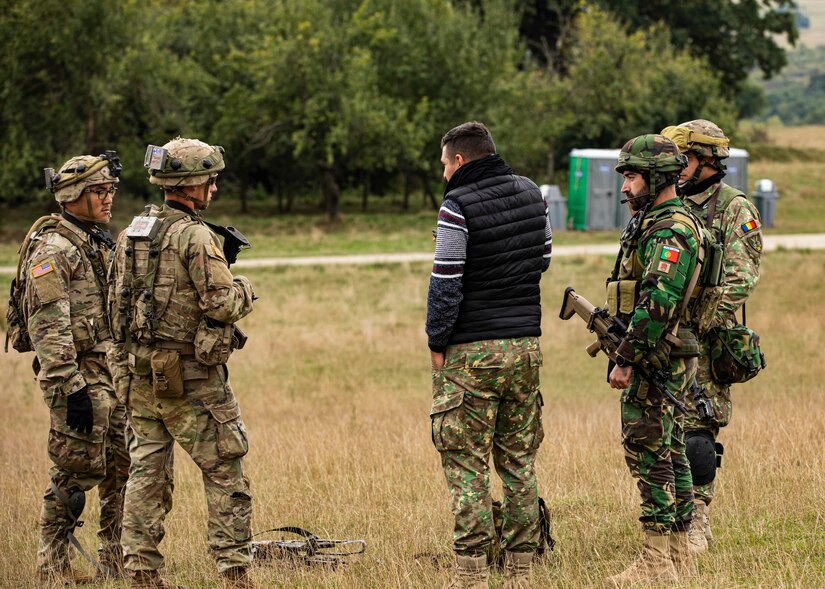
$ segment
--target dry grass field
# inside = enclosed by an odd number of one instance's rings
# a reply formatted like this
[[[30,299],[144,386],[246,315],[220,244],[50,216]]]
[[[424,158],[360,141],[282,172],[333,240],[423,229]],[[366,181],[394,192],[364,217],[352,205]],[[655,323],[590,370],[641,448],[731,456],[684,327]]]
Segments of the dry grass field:
[[[283,566],[256,567],[254,576],[265,587],[338,588],[439,587],[448,573],[413,557],[420,552],[448,552],[450,544],[449,498],[429,432],[430,376],[423,324],[429,267],[425,264],[391,266],[275,269],[249,273],[260,297],[253,315],[243,322],[251,341],[230,360],[231,377],[250,433],[250,451],[246,463],[255,499],[254,527],[258,530],[284,525],[298,525],[325,536],[366,539],[369,549],[349,566],[336,570]],[[699,564],[699,575],[683,587],[825,587],[825,399],[822,367],[825,330],[821,309],[825,268],[818,253],[778,252],[765,255],[763,281],[748,307],[748,320],[762,335],[769,366],[755,381],[736,387],[734,420],[721,436],[727,450],[712,514],[717,542]],[[583,350],[591,338],[579,323],[557,319],[562,290],[568,284],[598,302],[609,258],[558,259],[544,277],[543,366],[544,423],[547,435],[537,460],[540,491],[549,504],[557,550],[552,560],[535,568],[535,587],[597,587],[602,577],[622,570],[639,543],[637,492],[625,466],[620,445],[618,396],[604,381],[606,361],[590,359]],[[33,587],[39,499],[47,482],[47,411],[31,378],[30,357],[11,352],[0,365],[0,378],[7,388],[0,400],[0,527],[0,587]],[[205,502],[197,469],[186,455],[178,451],[174,508],[167,522],[167,538],[162,542],[170,578],[189,587],[217,587],[217,575],[206,551]],[[93,547],[97,501],[93,495],[79,536],[85,547]],[[125,588],[126,582],[110,582],[102,587]]]

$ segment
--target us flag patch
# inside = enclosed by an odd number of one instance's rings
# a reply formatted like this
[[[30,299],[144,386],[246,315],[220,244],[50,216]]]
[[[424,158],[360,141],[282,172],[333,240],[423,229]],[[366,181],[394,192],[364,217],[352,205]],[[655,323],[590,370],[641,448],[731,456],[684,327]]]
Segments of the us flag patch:
[[[37,278],[45,275],[53,271],[54,269],[53,261],[50,259],[35,267],[33,267],[31,271],[33,278]]]

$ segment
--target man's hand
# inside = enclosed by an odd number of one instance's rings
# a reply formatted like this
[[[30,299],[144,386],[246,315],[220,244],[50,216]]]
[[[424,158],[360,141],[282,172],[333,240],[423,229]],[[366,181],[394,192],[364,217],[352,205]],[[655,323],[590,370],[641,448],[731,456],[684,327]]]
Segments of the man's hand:
[[[609,375],[609,382],[611,387],[615,389],[625,389],[629,387],[632,375],[632,366],[621,367],[616,364]]]
[[[445,354],[443,353],[435,352],[431,351],[431,362],[433,370],[441,370],[445,363]]]
[[[67,396],[67,412],[66,423],[70,429],[77,431],[81,433],[91,434],[93,426],[93,410],[92,403],[87,391],[86,386],[78,391]]]

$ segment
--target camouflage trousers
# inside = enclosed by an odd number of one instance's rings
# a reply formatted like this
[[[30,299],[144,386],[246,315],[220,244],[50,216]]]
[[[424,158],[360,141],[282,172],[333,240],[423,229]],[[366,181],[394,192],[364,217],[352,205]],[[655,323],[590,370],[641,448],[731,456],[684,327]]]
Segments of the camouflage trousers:
[[[133,433],[130,445],[131,467],[127,486],[122,539],[126,569],[132,571],[160,569],[165,562],[158,546],[165,534],[164,521],[172,507],[173,477],[173,450],[175,441],[189,454],[202,473],[208,509],[207,533],[209,549],[216,561],[219,572],[235,567],[248,567],[252,561],[250,541],[251,535],[252,495],[243,470],[242,458],[248,451],[247,437],[237,401],[229,383],[226,366],[208,367],[191,360],[181,359],[185,395],[176,399],[155,397],[150,376],[132,375],[128,393],[129,417]]]
[[[684,416],[676,413],[673,407],[662,394],[655,391],[634,370],[630,386],[622,392],[621,403],[622,436],[626,462],[641,494],[641,521],[644,528],[662,532],[676,528],[683,529],[691,519],[693,500],[692,478],[685,451]],[[666,384],[669,391],[680,400],[684,399],[686,389],[692,381],[696,368],[696,358],[671,360],[671,377]]]
[[[120,543],[124,493],[129,465],[128,453],[126,446],[128,433],[125,416],[125,408],[117,403],[110,374],[104,354],[90,353],[79,358],[79,369],[87,384],[87,390],[93,405],[93,430],[89,435],[69,429],[66,423],[67,401],[65,395],[53,389],[44,394],[50,410],[50,426],[48,452],[53,465],[49,471],[50,478],[66,497],[77,491],[85,492],[97,486],[100,500],[100,516],[98,538],[98,549],[101,558],[120,558],[121,552]],[[38,571],[44,573],[61,570],[69,566],[69,544],[66,532],[72,520],[65,504],[55,495],[50,482],[45,491],[40,518],[40,535],[37,562]]]
[[[701,355],[698,360],[696,380],[699,385],[705,389],[705,397],[709,399],[713,405],[714,417],[703,421],[699,419],[692,396],[688,394],[685,400],[688,408],[688,413],[685,424],[685,431],[705,430],[711,432],[714,438],[718,437],[721,428],[727,426],[732,416],[732,407],[731,390],[729,385],[722,385],[713,381],[710,369],[710,347],[707,338],[701,341]],[[694,485],[694,495],[709,505],[714,496],[714,481],[704,485]]]
[[[448,346],[444,368],[433,373],[432,438],[441,460],[452,498],[452,511],[455,521],[453,539],[455,553],[462,555],[478,555],[492,550],[495,537],[490,489],[489,462],[491,454],[503,488],[502,516],[504,526],[499,549],[520,552],[535,551],[539,541],[538,492],[534,464],[538,448],[544,436],[541,413],[542,399],[539,387],[539,371],[542,361],[538,338],[526,338],[491,340]]]

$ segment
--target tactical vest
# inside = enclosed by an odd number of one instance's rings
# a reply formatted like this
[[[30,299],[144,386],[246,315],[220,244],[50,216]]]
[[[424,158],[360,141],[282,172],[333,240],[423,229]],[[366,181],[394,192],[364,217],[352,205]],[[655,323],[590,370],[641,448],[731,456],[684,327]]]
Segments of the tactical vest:
[[[118,293],[118,308],[114,314],[115,326],[121,340],[129,345],[133,342],[148,346],[154,345],[157,340],[173,342],[191,343],[201,318],[198,294],[181,261],[180,236],[187,226],[198,224],[198,220],[186,213],[172,209],[165,210],[152,205],[141,215],[134,219],[126,236],[127,244],[122,253],[125,257],[123,270],[118,276],[119,284],[115,285]],[[129,232],[138,220],[143,218],[153,225],[153,230],[144,237],[131,237]]]
[[[639,243],[648,239],[654,232],[671,227],[678,223],[688,227],[700,248],[696,269],[700,274],[697,278],[701,281],[705,237],[702,227],[690,214],[686,214],[680,207],[669,205],[644,216],[639,224],[635,219],[630,222],[621,237],[621,247],[613,272],[607,282],[607,305],[609,314],[618,316],[629,323],[639,299],[641,282],[645,269],[638,256]],[[692,356],[698,348],[691,317],[692,302],[689,302],[683,313],[674,315],[664,332],[670,332],[679,320],[677,336],[683,343],[682,351],[674,351],[673,357],[681,355]],[[699,291],[698,285],[691,293],[683,293],[683,297],[690,296],[692,300]],[[678,304],[682,305],[683,299]]]
[[[69,285],[70,301],[70,323],[74,346],[78,354],[88,352],[101,343],[112,339],[112,332],[107,311],[107,299],[108,289],[106,269],[102,251],[68,227],[61,215],[49,215],[40,218],[33,224],[19,250],[17,273],[11,284],[7,320],[7,333],[4,347],[7,353],[9,341],[17,352],[34,351],[28,332],[28,321],[30,312],[25,296],[27,283],[30,279],[27,266],[36,242],[41,241],[51,233],[56,233],[68,241],[78,250],[84,269],[84,277],[72,277]]]
[[[724,212],[734,198],[745,195],[739,190],[721,182],[715,192],[703,205],[699,205],[688,199],[684,201],[694,215],[702,222],[706,238],[706,263],[699,285],[698,291],[694,293],[694,300],[691,304],[691,316],[700,337],[704,336],[709,330],[724,292],[724,255],[725,237],[722,232],[721,221]]]

